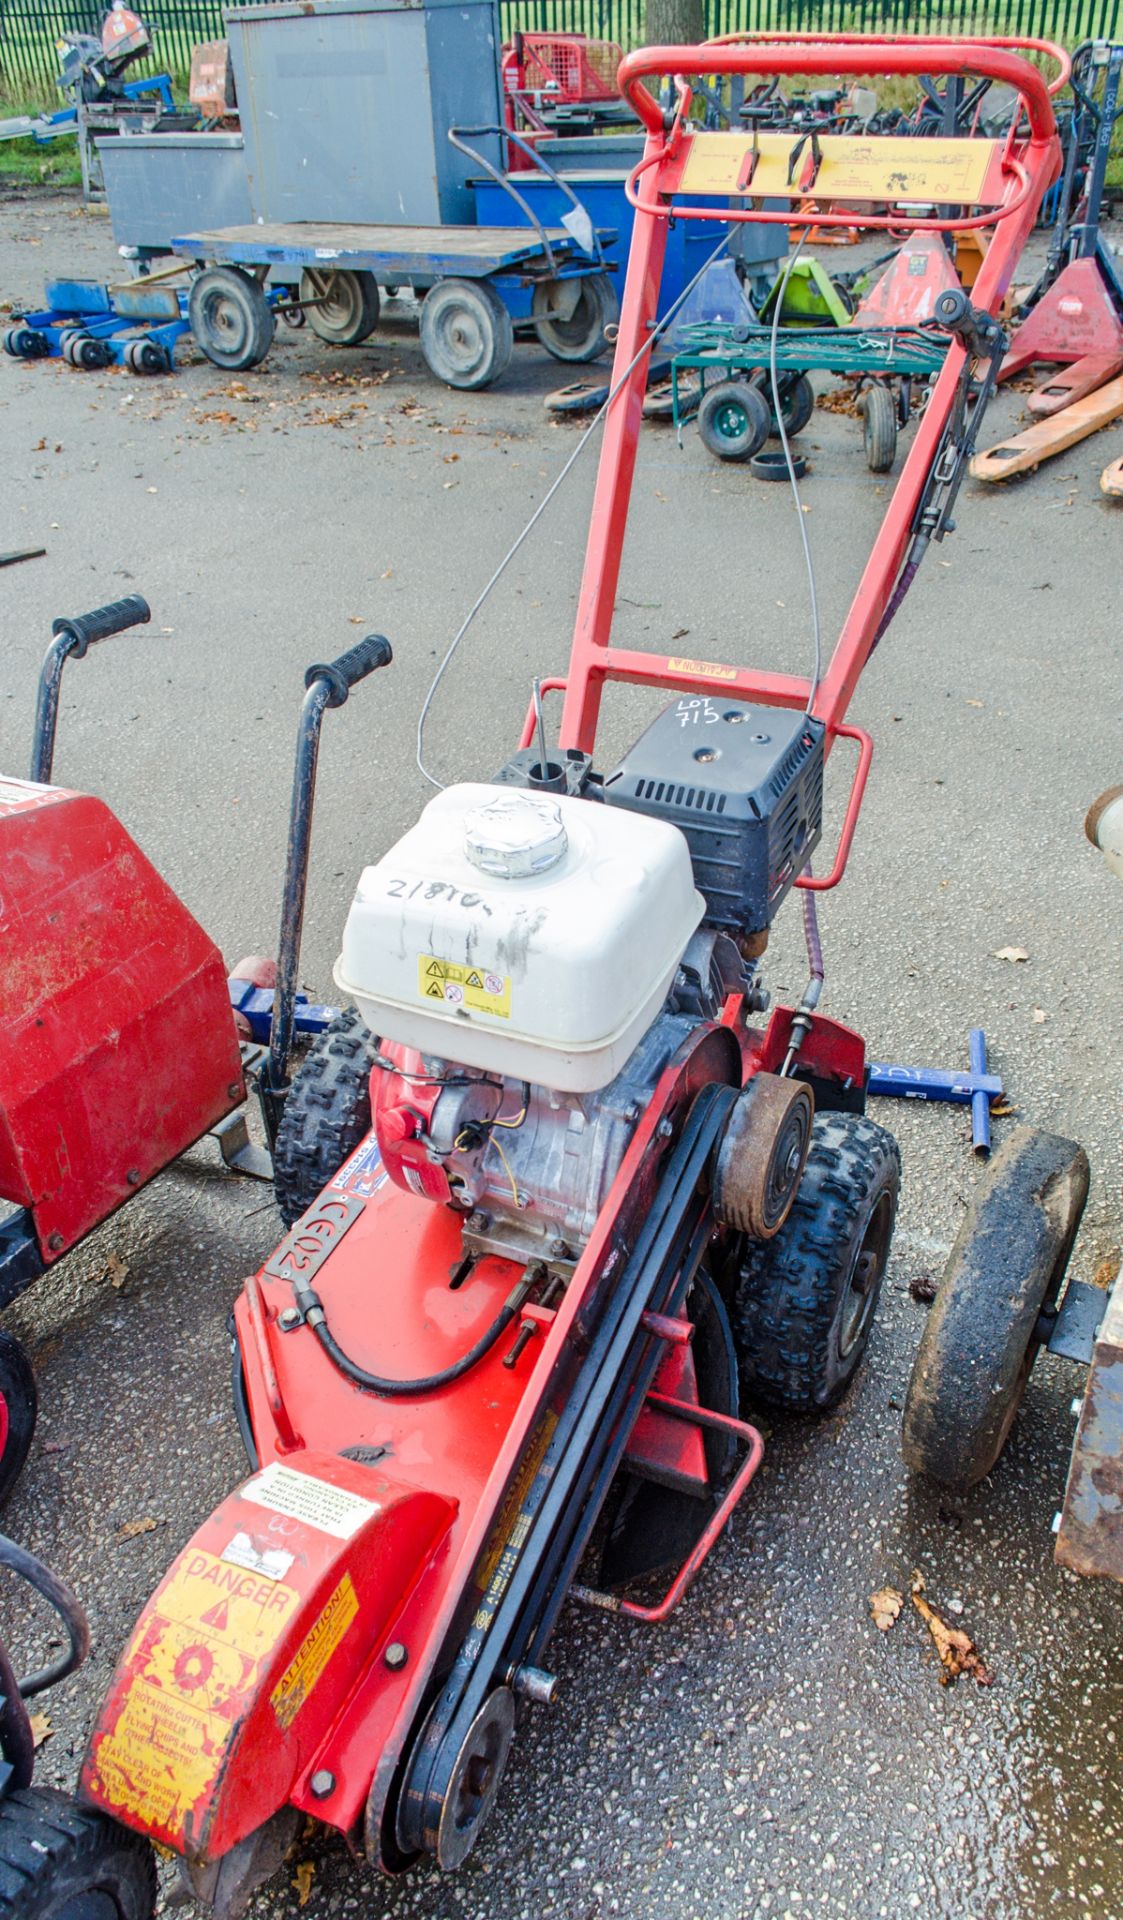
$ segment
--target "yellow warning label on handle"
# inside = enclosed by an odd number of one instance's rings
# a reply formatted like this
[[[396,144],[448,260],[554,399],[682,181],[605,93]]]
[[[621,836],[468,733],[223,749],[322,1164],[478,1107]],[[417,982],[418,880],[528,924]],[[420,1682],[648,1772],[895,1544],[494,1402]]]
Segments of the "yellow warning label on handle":
[[[506,1019],[510,1017],[511,979],[486,969],[452,963],[422,954],[419,958],[419,992],[426,1002],[438,1003],[444,1010],[488,1013]]]

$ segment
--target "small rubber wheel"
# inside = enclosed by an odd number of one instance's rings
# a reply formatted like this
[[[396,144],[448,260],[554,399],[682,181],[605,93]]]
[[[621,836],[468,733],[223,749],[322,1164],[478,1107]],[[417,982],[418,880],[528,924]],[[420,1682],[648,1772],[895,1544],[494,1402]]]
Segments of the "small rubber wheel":
[[[891,471],[896,455],[898,426],[896,401],[889,388],[878,382],[867,388],[863,396],[863,438],[867,464],[872,473],[885,473]]]
[[[452,278],[437,283],[426,296],[421,309],[420,334],[422,352],[432,372],[449,386],[464,390],[477,390],[492,384],[508,366],[515,346],[511,316],[497,292],[487,282]]]
[[[532,301],[532,313],[538,341],[555,359],[571,362],[588,362],[598,357],[609,344],[606,329],[619,321],[619,302],[611,280],[606,274],[594,274],[578,279],[576,303],[567,318],[549,311],[555,288],[560,287],[563,294],[574,282],[541,282],[535,286]]]
[[[7,328],[4,338],[5,350],[14,357],[24,359],[33,359],[47,356],[50,351],[50,345],[46,335],[40,330],[21,324]]]
[[[815,395],[811,382],[806,374],[799,374],[794,377],[780,373],[779,383],[784,428],[789,437],[794,437],[804,430],[812,418],[815,407]],[[766,369],[753,380],[759,387],[770,411],[770,436],[776,438],[779,434],[776,415],[771,403],[771,379]]]
[[[718,1224],[758,1240],[769,1240],[780,1230],[793,1204],[808,1153],[814,1112],[813,1095],[805,1083],[763,1071],[754,1075],[740,1093],[731,1110],[716,1153],[713,1176],[713,1211]]]
[[[760,450],[768,438],[771,421],[769,407],[759,389],[746,381],[725,381],[708,388],[703,395],[698,410],[698,430],[708,450],[722,460],[744,461]]]
[[[769,482],[780,482],[789,479],[789,464],[782,450],[766,450],[754,455],[750,461],[750,471],[755,478]],[[809,465],[806,456],[791,448],[791,468],[797,481],[806,475]]]
[[[377,328],[380,312],[380,299],[377,281],[369,271],[310,268],[301,273],[300,298],[302,302],[315,302],[302,309],[313,332],[324,341],[341,346],[357,345],[370,336]]]
[[[0,1330],[0,1505],[6,1500],[25,1463],[35,1430],[37,1414],[37,1393],[31,1364],[21,1344],[6,1331]]]
[[[790,1412],[819,1413],[837,1404],[850,1385],[867,1345],[888,1260],[900,1186],[900,1156],[891,1134],[863,1116],[831,1112],[815,1116],[810,1147],[797,1195],[782,1229],[768,1242],[745,1241],[740,1252],[732,1317],[745,1398]]]
[[[52,1789],[31,1787],[8,1794],[0,1804],[0,1920],[150,1920],[155,1911],[157,1884],[155,1857],[148,1841],[101,1814]]]
[[[1074,1142],[1027,1127],[1017,1127],[994,1155],[977,1187],[949,1257],[916,1356],[905,1405],[902,1450],[908,1467],[960,1491],[985,1478],[1000,1456],[1020,1406],[1034,1361],[1048,1334],[1048,1317],[1055,1306],[1087,1195],[1089,1170],[1085,1152]]]
[[[192,281],[187,309],[192,330],[202,353],[214,364],[227,371],[245,371],[261,363],[274,338],[274,316],[262,286],[250,275],[233,266],[208,267]]]
[[[645,419],[660,420],[674,420],[674,398],[672,384],[668,381],[649,386],[643,402],[642,414]],[[701,401],[703,391],[698,380],[679,379],[678,410],[680,420],[686,420],[697,414]]]
[[[128,364],[133,371],[144,376],[152,376],[171,371],[171,358],[167,348],[158,342],[145,338],[131,343],[127,354]]]
[[[278,1206],[286,1226],[291,1226],[317,1199],[326,1185],[371,1129],[369,1080],[378,1044],[355,1008],[344,1009],[313,1043],[293,1079],[284,1107],[274,1149],[274,1186]]]
[[[100,370],[111,364],[113,359],[113,352],[107,341],[94,337],[86,337],[76,343],[74,353],[74,364],[82,370]]]

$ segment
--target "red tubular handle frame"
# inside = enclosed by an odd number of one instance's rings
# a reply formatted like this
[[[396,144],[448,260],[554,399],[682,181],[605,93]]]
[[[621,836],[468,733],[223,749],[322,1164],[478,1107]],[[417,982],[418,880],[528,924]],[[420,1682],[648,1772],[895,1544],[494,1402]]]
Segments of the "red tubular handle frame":
[[[846,723],[836,722],[830,729],[831,734],[854,740],[858,743],[859,753],[833,866],[828,875],[821,877],[799,874],[795,880],[794,885],[805,890],[826,891],[837,885],[844,874],[855,832],[874,750],[873,738],[865,730]]]
[[[680,91],[675,127],[680,127],[691,96],[684,74],[826,74],[941,75],[971,74],[1008,84],[1024,99],[1033,146],[1043,146],[1056,132],[1049,91],[1041,73],[1007,47],[983,40],[911,39],[906,43],[872,35],[834,40],[774,38],[746,45],[709,43],[677,47],[657,46],[638,49],[623,58],[617,73],[619,89],[650,133],[665,132],[663,111],[642,82],[648,78],[674,76]],[[1063,62],[1061,50],[1045,42],[1045,48]]]

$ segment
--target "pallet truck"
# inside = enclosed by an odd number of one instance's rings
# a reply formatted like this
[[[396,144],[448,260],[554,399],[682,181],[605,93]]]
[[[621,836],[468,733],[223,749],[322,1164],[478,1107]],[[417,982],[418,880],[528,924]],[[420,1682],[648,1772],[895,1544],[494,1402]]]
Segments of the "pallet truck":
[[[756,1476],[764,1441],[740,1403],[821,1412],[847,1391],[864,1354],[890,1250],[900,1178],[896,1143],[864,1115],[865,1047],[860,1035],[818,1011],[823,972],[813,897],[843,878],[869,770],[873,741],[844,717],[860,675],[933,540],[943,539],[1003,343],[994,316],[1060,157],[1046,82],[1007,44],[842,38],[747,47],[652,47],[624,59],[619,84],[646,129],[645,154],[629,180],[636,222],[569,668],[535,690],[518,746],[494,780],[442,788],[411,830],[361,875],[335,974],[350,1004],[291,1080],[268,1087],[278,1196],[291,1229],[236,1303],[236,1400],[251,1472],[196,1532],[142,1612],[99,1711],[82,1772],[82,1800],[175,1853],[192,1893],[229,1917],[276,1867],[302,1818],[325,1820],[392,1874],[427,1856],[453,1870],[478,1842],[521,1721],[556,1696],[548,1645],[567,1597],[646,1624],[668,1619]],[[898,196],[947,207],[920,229],[987,228],[993,240],[951,341],[831,661],[802,675],[634,650],[613,640],[613,614],[668,217],[785,221],[813,193],[817,224],[888,226],[872,207]],[[1010,84],[1022,105],[1004,138],[949,142],[824,136],[818,156],[783,133],[710,134],[692,124],[689,74],[978,74]],[[799,1006],[769,1009],[760,969],[772,919],[796,889],[803,899],[810,980]],[[671,703],[615,767],[595,764],[601,697],[616,682],[664,689]],[[817,875],[824,761],[840,740],[858,755],[838,847]],[[564,693],[559,738],[548,743],[540,695]],[[666,119],[645,83],[673,76],[677,105]]]

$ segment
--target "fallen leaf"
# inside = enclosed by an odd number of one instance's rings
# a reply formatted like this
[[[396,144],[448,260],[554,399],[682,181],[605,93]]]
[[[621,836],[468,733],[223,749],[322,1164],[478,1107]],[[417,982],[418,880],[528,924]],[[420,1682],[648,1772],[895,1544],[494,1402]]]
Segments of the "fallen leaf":
[[[1099,1262],[1094,1271],[1092,1278],[1092,1284],[1106,1290],[1111,1288],[1120,1270],[1120,1255],[1116,1253],[1111,1255]]]
[[[384,570],[380,576],[381,579],[388,579],[393,577],[394,573],[393,567],[391,566]]]
[[[919,1304],[930,1304],[935,1300],[937,1292],[937,1284],[929,1275],[918,1275],[909,1283],[909,1291],[912,1298]]]
[[[313,1878],[315,1874],[315,1863],[309,1859],[296,1865],[293,1877],[292,1884],[297,1893],[299,1908],[305,1908],[311,1895]]]
[[[903,1604],[903,1596],[899,1591],[890,1587],[884,1587],[869,1596],[869,1606],[874,1623],[880,1632],[888,1633],[897,1620]]]
[[[52,1725],[48,1716],[44,1711],[30,1714],[29,1719],[34,1748],[38,1749],[52,1736],[55,1730]]]
[[[967,705],[974,708],[981,708],[985,705],[982,701],[973,698],[965,700]]]
[[[1009,946],[993,951],[993,957],[1013,963],[1023,963],[1029,960],[1029,953],[1022,948]]]
[[[943,1670],[940,1677],[942,1686],[951,1686],[961,1674],[969,1674],[981,1687],[993,1684],[993,1673],[987,1668],[970,1636],[961,1629],[951,1627],[925,1597],[925,1581],[919,1570],[914,1570],[911,1583],[911,1595],[913,1604],[928,1628],[938,1653]]]
[[[41,438],[35,445],[32,451],[42,451],[46,450],[46,438]]]
[[[150,1516],[144,1516],[125,1523],[119,1528],[115,1538],[118,1542],[133,1538],[155,1530],[159,1524],[156,1519]]]
[[[118,1291],[122,1289],[128,1277],[130,1269],[127,1263],[116,1254],[111,1254],[107,1259],[104,1274],[114,1289]]]
[[[1044,1024],[1047,1019],[1047,1015],[1044,1009],[1035,1006],[1032,1011],[1032,1019],[1035,1024]]]
[[[678,627],[671,637],[672,642],[685,638],[689,635],[690,629],[685,627]]]

